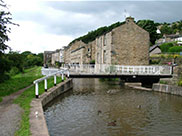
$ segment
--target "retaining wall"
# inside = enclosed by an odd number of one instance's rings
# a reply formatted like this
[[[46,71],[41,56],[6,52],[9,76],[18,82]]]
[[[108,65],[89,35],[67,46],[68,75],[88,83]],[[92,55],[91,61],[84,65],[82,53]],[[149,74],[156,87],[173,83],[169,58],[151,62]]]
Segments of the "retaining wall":
[[[160,84],[153,84],[152,90],[155,91],[162,92],[174,95],[182,96],[182,87],[172,85]]]
[[[52,88],[48,90],[49,91],[44,93],[37,99],[33,99],[31,103],[31,111],[29,116],[30,118],[29,123],[30,121],[30,129],[32,136],[49,136],[49,134],[46,122],[44,115],[43,107],[50,102],[55,98],[60,95],[71,89],[72,89],[73,86],[72,79],[69,79],[65,81]]]

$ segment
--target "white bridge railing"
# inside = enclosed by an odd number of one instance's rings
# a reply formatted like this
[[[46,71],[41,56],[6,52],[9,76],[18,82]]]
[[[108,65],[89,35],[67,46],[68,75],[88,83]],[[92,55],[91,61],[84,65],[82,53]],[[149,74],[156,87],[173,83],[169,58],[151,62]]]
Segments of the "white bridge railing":
[[[172,67],[170,66],[125,66],[117,65],[99,64],[94,64],[96,65],[88,64],[84,64],[80,65],[76,64],[68,64],[64,66],[67,68],[68,68],[71,73],[89,74],[110,74],[127,75],[171,75],[172,73]]]
[[[47,90],[47,79],[51,77],[54,77],[54,86],[56,86],[56,76],[60,76],[60,74],[63,82],[64,80],[64,75],[68,75],[66,76],[69,77],[69,70],[67,68],[57,69],[48,69],[42,68],[42,75],[45,75],[45,77],[43,77],[34,81],[33,83],[35,84],[35,94],[37,99],[39,95],[39,84],[38,86],[39,82],[40,82],[44,80],[44,86],[46,92]]]

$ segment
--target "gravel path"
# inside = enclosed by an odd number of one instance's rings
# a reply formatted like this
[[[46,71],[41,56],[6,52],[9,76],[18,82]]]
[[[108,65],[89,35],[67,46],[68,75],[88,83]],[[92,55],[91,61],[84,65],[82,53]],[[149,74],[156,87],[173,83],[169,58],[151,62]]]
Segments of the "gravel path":
[[[15,99],[23,92],[27,89],[31,87],[32,86],[34,85],[31,85],[23,89],[19,90],[19,91],[12,94],[3,98],[3,100],[0,104],[0,136],[14,136],[15,131],[19,128],[21,119],[21,116],[23,112],[23,108],[22,110],[19,105],[15,104],[13,104],[13,100]]]

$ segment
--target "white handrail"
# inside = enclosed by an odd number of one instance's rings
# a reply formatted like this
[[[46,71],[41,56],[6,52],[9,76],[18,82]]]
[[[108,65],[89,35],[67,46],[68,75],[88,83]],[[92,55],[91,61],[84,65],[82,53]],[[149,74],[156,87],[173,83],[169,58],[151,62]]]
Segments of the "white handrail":
[[[56,72],[55,72],[51,74],[46,75],[46,76],[41,78],[34,81],[33,82],[35,85],[35,94],[37,99],[39,96],[39,88],[38,83],[44,80],[44,86],[46,92],[47,90],[47,79],[53,76],[54,76],[54,86],[56,86],[56,77],[58,74],[62,75],[61,78],[62,76],[62,81],[64,81],[64,75],[67,75],[68,79],[69,77],[69,70],[66,68],[61,68],[61,69]]]
[[[127,66],[106,64],[80,64],[82,65],[76,64],[66,64],[65,66],[67,69],[68,67],[70,71],[78,73],[95,74],[114,74],[131,75],[172,75],[172,67],[170,66],[158,66],[154,65],[144,66]]]

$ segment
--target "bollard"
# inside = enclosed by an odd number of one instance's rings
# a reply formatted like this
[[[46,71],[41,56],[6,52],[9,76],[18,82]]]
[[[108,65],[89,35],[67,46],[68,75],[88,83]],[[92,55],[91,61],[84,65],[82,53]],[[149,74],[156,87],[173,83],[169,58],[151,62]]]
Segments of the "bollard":
[[[35,84],[35,91],[36,89],[35,93],[37,99],[39,97],[38,88],[38,83]]]
[[[45,92],[47,92],[47,79],[45,79],[44,81],[45,85],[44,83],[45,87]]]

